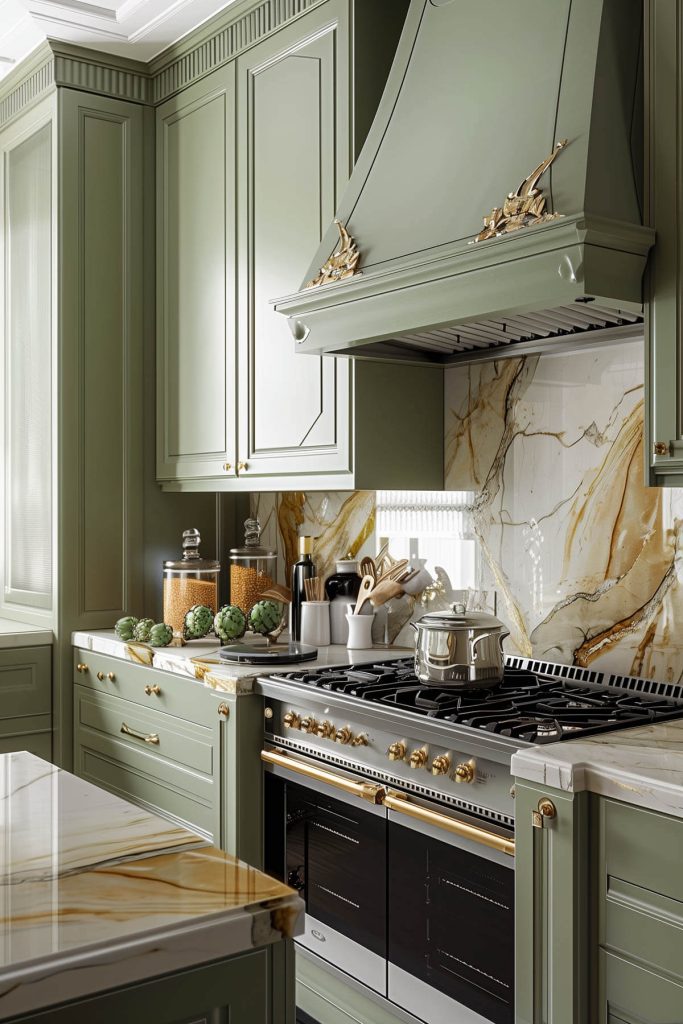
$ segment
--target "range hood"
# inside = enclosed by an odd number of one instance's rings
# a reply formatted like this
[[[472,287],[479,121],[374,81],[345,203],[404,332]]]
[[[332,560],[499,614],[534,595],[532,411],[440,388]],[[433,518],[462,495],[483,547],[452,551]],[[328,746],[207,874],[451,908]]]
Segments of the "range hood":
[[[643,225],[642,0],[413,0],[378,113],[342,199],[299,293],[275,301],[275,308],[287,318],[299,352],[450,363],[493,349],[496,357],[524,342],[536,343],[638,324],[642,319],[642,277],[654,232]]]

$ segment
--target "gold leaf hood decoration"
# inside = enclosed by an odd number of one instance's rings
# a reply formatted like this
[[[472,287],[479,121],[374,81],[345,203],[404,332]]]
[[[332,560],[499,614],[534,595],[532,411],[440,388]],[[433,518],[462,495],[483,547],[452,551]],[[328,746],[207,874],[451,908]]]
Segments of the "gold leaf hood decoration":
[[[306,288],[310,288],[339,281],[359,273],[358,266],[360,259],[360,253],[354,240],[339,220],[335,220],[340,236],[340,242],[339,247],[323,266],[317,276],[306,284]]]

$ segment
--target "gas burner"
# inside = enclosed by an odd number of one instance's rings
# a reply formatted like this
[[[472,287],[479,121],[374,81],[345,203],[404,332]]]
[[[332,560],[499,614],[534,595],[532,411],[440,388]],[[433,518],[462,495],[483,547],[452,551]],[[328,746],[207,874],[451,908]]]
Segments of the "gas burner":
[[[647,687],[626,690],[592,681],[603,678],[593,673],[588,682],[561,678],[568,670],[558,665],[558,676],[507,666],[501,683],[489,689],[464,690],[425,685],[416,678],[412,657],[394,660],[315,670],[285,672],[272,677],[276,680],[291,681],[411,714],[538,744],[563,740],[668,718],[683,717],[683,697],[650,697]]]

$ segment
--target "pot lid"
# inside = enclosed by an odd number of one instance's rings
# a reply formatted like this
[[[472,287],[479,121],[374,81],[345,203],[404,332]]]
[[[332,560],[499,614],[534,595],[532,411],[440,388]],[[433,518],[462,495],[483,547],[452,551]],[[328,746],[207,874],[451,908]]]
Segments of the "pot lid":
[[[249,518],[244,522],[245,535],[245,542],[244,546],[231,548],[229,553],[232,560],[248,557],[255,558],[275,558],[277,553],[260,545],[261,527],[259,519],[255,517]]]
[[[418,620],[416,624],[431,629],[442,629],[465,628],[494,630],[495,629],[502,630],[506,629],[503,623],[495,616],[486,612],[478,611],[466,611],[463,603],[454,603],[449,611],[441,611],[428,613]]]
[[[197,572],[204,571],[214,572],[220,570],[220,561],[213,559],[206,559],[201,557],[199,550],[201,538],[199,531],[193,528],[184,531],[182,543],[183,551],[182,560],[165,560],[163,564],[165,570]]]

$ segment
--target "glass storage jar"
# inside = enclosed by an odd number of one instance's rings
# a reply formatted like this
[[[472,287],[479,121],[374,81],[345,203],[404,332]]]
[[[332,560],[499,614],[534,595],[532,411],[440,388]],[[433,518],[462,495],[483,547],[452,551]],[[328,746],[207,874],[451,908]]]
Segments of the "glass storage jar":
[[[195,605],[204,605],[210,608],[215,614],[218,608],[220,561],[202,558],[199,551],[200,533],[195,529],[190,529],[183,532],[183,554],[180,560],[168,560],[163,563],[163,619],[177,634],[183,631],[185,613]]]
[[[243,547],[230,549],[230,603],[237,606],[247,615],[256,602],[260,599],[263,592],[268,590],[275,584],[277,569],[277,553],[260,546],[261,527],[258,518],[250,518],[245,521],[245,543]]]

